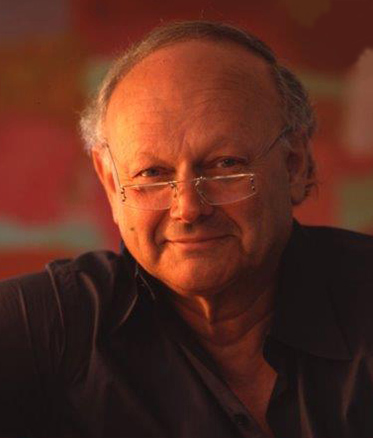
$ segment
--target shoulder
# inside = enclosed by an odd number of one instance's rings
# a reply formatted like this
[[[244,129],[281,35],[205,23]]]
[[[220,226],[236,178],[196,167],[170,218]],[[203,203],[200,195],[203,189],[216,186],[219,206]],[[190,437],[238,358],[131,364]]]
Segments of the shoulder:
[[[306,243],[304,247],[308,253],[306,258],[311,265],[319,268],[330,282],[336,284],[341,288],[340,292],[349,288],[353,290],[356,295],[359,291],[363,292],[367,292],[367,298],[373,299],[373,254],[373,237],[365,234],[332,227],[301,227]]]
[[[73,259],[59,259],[48,263],[43,271],[11,278],[0,282],[0,299],[1,306],[14,306],[14,303],[22,301],[26,303],[30,300],[38,301],[43,300],[64,300],[66,295],[73,293],[76,297],[83,296],[87,293],[97,293],[101,302],[110,299],[115,291],[118,280],[124,285],[132,280],[130,265],[124,258],[110,251],[97,251],[83,254]]]
[[[305,234],[308,238],[311,248],[312,256],[315,257],[328,268],[328,272],[346,280],[351,279],[358,281],[362,284],[367,282],[372,286],[373,280],[373,237],[368,235],[339,228],[325,227],[311,227],[302,227]]]
[[[311,267],[316,267],[314,275],[320,274],[320,278],[328,292],[330,302],[336,314],[337,321],[351,349],[361,348],[373,352],[373,237],[368,235],[341,229],[328,227],[303,227],[310,243],[310,253],[309,262]]]
[[[74,259],[58,260],[48,264],[46,268],[52,281],[54,290],[60,303],[66,321],[65,325],[69,327],[69,321],[74,329],[77,318],[81,318],[81,326],[85,323],[90,326],[95,323],[94,332],[115,325],[117,318],[121,319],[127,312],[136,294],[135,269],[135,262],[128,252],[123,256],[109,251],[97,251],[84,254]]]
[[[10,336],[0,336],[0,352],[22,351],[26,354],[32,350],[34,356],[39,354],[43,356],[40,360],[41,366],[50,361],[42,352],[49,352],[53,355],[52,363],[57,366],[60,358],[69,356],[68,351],[74,356],[80,347],[84,350],[94,343],[93,337],[98,336],[126,312],[131,303],[135,291],[132,261],[129,255],[127,258],[108,251],[98,251],[84,254],[74,259],[56,260],[48,264],[42,272],[15,277],[0,282],[0,333],[10,333]]]
[[[114,299],[118,279],[130,275],[122,258],[112,253],[103,251],[84,254],[74,259],[57,260],[50,263],[43,271],[0,281],[0,435],[8,435],[10,430],[14,431],[18,427],[22,430],[19,435],[28,435],[23,430],[25,425],[39,429],[45,425],[44,413],[47,408],[46,401],[53,397],[57,376],[61,376],[65,386],[86,365],[94,347],[95,335],[99,333],[108,303]],[[126,291],[123,283],[122,292]]]
[[[0,349],[9,348],[15,349],[21,345],[23,340],[24,344],[30,343],[30,319],[34,315],[39,316],[44,319],[49,319],[53,320],[57,310],[56,301],[53,295],[53,287],[48,271],[44,271],[11,278],[6,280],[0,281],[0,332],[2,335],[0,338]],[[4,333],[11,333],[10,336],[4,336]],[[38,317],[34,320],[38,321]]]
[[[120,284],[122,293],[125,293],[127,288],[131,286],[133,282],[134,261],[129,257],[123,257],[109,251],[95,251],[83,254],[73,259],[68,259],[56,260],[46,265],[46,270],[48,273],[54,289],[62,300],[67,299],[68,294],[72,293],[82,298],[87,294],[96,295],[96,299],[103,305],[112,299]]]
[[[358,251],[373,251],[373,236],[353,231],[340,228],[323,226],[306,226],[302,225],[301,228],[308,236],[320,245],[324,245],[334,249],[343,249],[349,251],[357,250]]]
[[[358,280],[362,283],[365,282],[372,285],[373,277],[373,237],[365,234],[333,227],[309,226],[300,225],[295,221],[293,232],[288,247],[288,253],[296,263],[305,265],[314,270],[316,274],[324,273],[327,277],[337,278]]]

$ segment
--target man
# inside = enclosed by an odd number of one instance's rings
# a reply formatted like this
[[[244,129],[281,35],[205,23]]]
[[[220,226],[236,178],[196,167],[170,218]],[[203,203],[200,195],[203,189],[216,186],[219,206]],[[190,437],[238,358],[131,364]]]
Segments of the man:
[[[292,208],[304,200],[315,181],[310,142],[315,123],[305,90],[293,74],[278,63],[270,49],[256,38],[228,25],[206,22],[184,22],[157,29],[114,64],[94,102],[82,118],[82,129],[96,170],[108,196],[114,218],[123,239],[122,255],[100,252],[85,254],[77,259],[52,262],[44,272],[4,282],[0,295],[2,371],[2,436],[123,437],[207,437],[356,438],[373,436],[373,380],[371,304],[373,238],[335,229],[302,227],[292,220]]]

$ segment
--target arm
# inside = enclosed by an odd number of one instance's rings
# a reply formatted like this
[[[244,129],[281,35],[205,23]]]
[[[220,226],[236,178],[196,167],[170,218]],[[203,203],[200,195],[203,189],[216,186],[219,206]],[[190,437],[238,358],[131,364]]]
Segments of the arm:
[[[63,332],[60,314],[50,278],[46,272],[42,272],[8,280],[0,283],[0,436],[14,437],[19,436],[43,436],[44,422],[48,405],[46,401],[48,389],[50,390],[59,355],[63,347]]]

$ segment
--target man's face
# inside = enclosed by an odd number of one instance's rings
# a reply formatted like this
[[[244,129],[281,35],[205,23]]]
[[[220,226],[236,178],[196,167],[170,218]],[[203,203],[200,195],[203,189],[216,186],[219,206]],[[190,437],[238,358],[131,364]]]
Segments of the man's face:
[[[159,211],[140,210],[128,207],[121,199],[110,162],[95,157],[96,166],[107,191],[115,219],[127,248],[146,270],[178,293],[186,295],[208,295],[218,293],[227,287],[236,284],[265,281],[274,274],[281,253],[290,233],[292,217],[291,197],[294,172],[289,170],[289,151],[280,141],[263,157],[259,153],[278,136],[284,126],[281,116],[279,99],[267,66],[262,60],[233,44],[218,44],[207,41],[188,41],[158,50],[136,65],[119,84],[111,97],[106,118],[105,133],[118,171],[121,184],[157,182],[159,178],[171,180],[186,180],[213,173],[248,172],[256,174],[257,193],[248,199],[232,204],[213,206],[203,203],[191,184],[181,184],[170,209]]]

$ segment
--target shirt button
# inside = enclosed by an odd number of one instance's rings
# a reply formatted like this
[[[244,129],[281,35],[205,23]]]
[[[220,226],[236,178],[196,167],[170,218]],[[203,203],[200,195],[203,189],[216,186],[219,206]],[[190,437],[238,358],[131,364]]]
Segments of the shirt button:
[[[240,413],[233,415],[234,421],[238,426],[239,426],[246,429],[249,428],[250,423],[248,417],[244,414]]]

